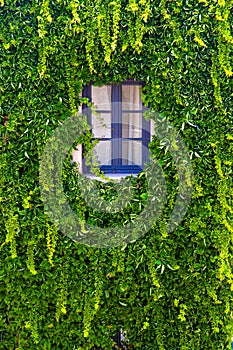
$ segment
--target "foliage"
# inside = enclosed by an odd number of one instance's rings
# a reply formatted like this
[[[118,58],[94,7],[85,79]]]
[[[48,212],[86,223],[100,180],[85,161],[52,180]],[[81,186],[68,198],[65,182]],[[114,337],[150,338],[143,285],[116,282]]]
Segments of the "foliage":
[[[125,331],[134,349],[227,349],[232,335],[232,292],[233,288],[232,257],[233,230],[232,131],[233,86],[232,81],[232,46],[233,0],[207,0],[174,1],[162,0],[69,0],[17,0],[1,0],[0,5],[0,184],[1,246],[0,273],[0,349],[90,349],[94,347],[111,349],[114,332],[121,327]],[[167,234],[166,223],[171,213],[178,189],[176,171],[171,155],[155,137],[149,147],[160,162],[166,179],[167,191],[167,203],[162,216],[145,236],[126,246],[108,249],[91,248],[72,241],[60,233],[45,213],[39,189],[39,161],[46,143],[54,130],[69,117],[76,113],[81,102],[80,95],[83,86],[93,80],[96,84],[118,83],[131,78],[145,82],[144,102],[169,119],[179,133],[189,150],[194,172],[194,185],[192,201],[187,214],[177,229]],[[142,176],[132,180],[134,199],[123,213],[108,214],[96,213],[87,207],[81,195],[75,168],[68,155],[64,165],[63,178],[64,188],[71,207],[79,214],[82,220],[101,227],[123,225],[141,211],[145,203],[146,183]],[[100,195],[111,200],[116,194],[112,184],[99,184]],[[86,148],[91,149],[89,132],[80,139]]]

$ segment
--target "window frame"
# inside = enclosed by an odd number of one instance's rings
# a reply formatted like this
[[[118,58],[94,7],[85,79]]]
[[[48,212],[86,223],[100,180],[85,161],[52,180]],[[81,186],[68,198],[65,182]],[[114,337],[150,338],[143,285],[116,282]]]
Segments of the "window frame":
[[[142,134],[140,138],[130,137],[126,138],[122,138],[122,114],[126,112],[131,113],[144,113],[147,109],[142,102],[141,109],[135,110],[122,110],[122,86],[138,86],[142,87],[145,86],[145,82],[132,80],[130,79],[118,84],[113,83],[99,86],[104,86],[111,85],[111,105],[114,107],[109,110],[101,110],[97,109],[96,111],[100,113],[111,113],[111,138],[105,138],[101,141],[111,141],[112,147],[112,165],[104,165],[100,166],[100,170],[103,170],[105,174],[109,175],[118,174],[137,174],[143,170],[143,163],[148,162],[149,160],[149,151],[148,146],[151,139],[151,125],[150,121],[146,121],[142,116],[142,121],[141,130]],[[122,142],[119,142],[119,139],[141,141],[142,149],[142,164],[138,165],[122,165]],[[96,86],[92,80],[88,85],[86,85],[82,91],[82,97],[88,98],[92,103],[92,86]],[[91,125],[91,110],[84,103],[82,107],[82,112],[85,112],[89,125]],[[83,173],[90,174],[90,168],[85,165],[84,159],[84,155],[82,154]],[[97,139],[101,139],[96,137],[91,140]]]

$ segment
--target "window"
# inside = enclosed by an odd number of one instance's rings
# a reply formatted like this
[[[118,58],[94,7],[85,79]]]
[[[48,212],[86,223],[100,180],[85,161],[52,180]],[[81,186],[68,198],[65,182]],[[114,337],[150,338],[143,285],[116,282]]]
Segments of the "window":
[[[95,105],[95,113],[84,104],[81,111],[87,115],[88,122],[92,129],[93,138],[98,140],[95,150],[96,158],[100,165],[100,169],[111,176],[111,174],[138,174],[144,167],[143,163],[149,161],[149,154],[148,145],[150,141],[151,133],[151,123],[145,120],[143,114],[146,109],[143,105],[141,98],[141,88],[144,83],[132,81],[127,81],[118,85],[113,84],[104,86],[96,86],[90,84],[84,88],[82,96],[87,98]],[[83,157],[82,162],[82,171],[87,174],[91,172],[86,165]]]

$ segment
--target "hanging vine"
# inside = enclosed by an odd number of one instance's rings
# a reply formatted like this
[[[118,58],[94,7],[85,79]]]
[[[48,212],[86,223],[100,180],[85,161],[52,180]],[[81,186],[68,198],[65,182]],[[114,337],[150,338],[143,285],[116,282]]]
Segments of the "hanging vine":
[[[43,0],[41,4],[39,6],[39,15],[37,16],[38,26],[39,48],[38,50],[39,56],[38,71],[41,79],[42,78],[43,78],[46,72],[47,68],[47,59],[50,49],[50,45],[48,45],[46,38],[48,31],[47,32],[47,27],[52,21],[52,17],[50,13],[49,4],[50,0]]]
[[[6,232],[7,232],[5,241],[2,245],[10,243],[10,249],[11,255],[13,259],[17,257],[17,253],[16,246],[17,246],[16,239],[17,236],[20,231],[20,227],[18,219],[18,215],[13,213],[14,212],[10,212],[7,216],[5,220],[5,222]]]
[[[49,349],[60,350],[102,348],[111,350],[115,330],[122,328],[134,348],[152,350],[177,349],[188,350],[197,348],[205,350],[226,349],[231,340],[233,327],[232,308],[233,275],[232,270],[233,219],[232,152],[233,127],[232,118],[233,101],[232,60],[232,1],[216,0],[181,1],[123,0],[20,1],[2,0],[0,4],[0,206],[1,233],[0,294],[0,347],[7,349]],[[63,166],[61,184],[57,196],[64,192],[60,205],[67,200],[79,225],[75,233],[88,236],[87,224],[93,227],[93,232],[106,227],[115,227],[123,232],[128,222],[134,221],[143,210],[147,196],[147,184],[143,173],[132,179],[133,199],[128,201],[124,213],[118,211],[111,198],[117,197],[114,183],[100,183],[97,190],[81,181],[79,172],[72,160],[72,148],[79,144],[84,144],[86,161],[100,174],[97,164],[94,160],[91,129],[83,115],[75,119],[80,102],[91,107],[90,101],[80,98],[81,89],[93,80],[96,86],[114,84],[130,80],[145,81],[143,101],[172,123],[187,146],[195,177],[192,200],[184,218],[173,232],[167,232],[167,226],[179,189],[186,184],[179,183],[175,164],[169,151],[154,136],[150,144],[151,153],[156,156],[166,181],[167,199],[162,215],[144,235],[130,244],[110,249],[98,249],[72,241],[49,221],[38,185],[40,180],[49,198],[53,198],[56,175],[47,178],[40,170],[41,156],[45,155],[44,168],[54,175],[57,164],[53,151],[66,156]],[[68,118],[74,120],[72,137],[82,131],[70,149],[62,149],[52,134]],[[82,194],[89,191],[92,200],[102,197],[113,212],[107,213],[92,209]],[[65,217],[64,224],[72,228],[73,223]],[[120,189],[125,193],[124,182]]]
[[[56,246],[58,238],[58,232],[57,228],[53,225],[51,225],[47,224],[47,236],[46,236],[48,252],[48,257],[49,261],[52,266],[54,265],[53,262],[53,257],[54,253],[56,250]]]
[[[129,0],[129,1],[126,7],[126,12],[127,10],[129,14],[128,31],[128,41],[123,44],[122,51],[125,51],[129,45],[134,49],[136,53],[140,53],[143,45],[142,40],[144,36],[149,30],[146,24],[148,20],[151,16],[151,6],[150,1],[146,0]]]
[[[233,73],[232,70],[232,60],[231,58],[233,39],[231,32],[231,27],[229,17],[232,11],[233,7],[233,1],[218,0],[215,9],[215,17],[217,22],[218,42],[218,55],[214,54],[212,56],[212,63],[211,74],[212,82],[214,86],[214,94],[216,101],[216,106],[222,106],[221,87],[221,73],[224,72],[227,77],[231,77]]]
[[[218,220],[220,224],[224,226],[221,230],[217,229],[213,231],[213,236],[216,240],[220,252],[219,257],[219,271],[218,276],[221,282],[226,278],[230,286],[231,290],[233,290],[233,276],[231,264],[232,264],[230,257],[231,255],[231,247],[233,243],[233,228],[232,221],[233,207],[228,202],[232,203],[233,193],[232,189],[232,185],[229,181],[229,177],[224,174],[222,167],[222,163],[220,157],[219,158],[220,153],[218,147],[215,146],[215,158],[216,170],[218,174],[219,178],[217,194],[218,199],[220,206],[220,214],[216,215]],[[227,164],[225,161],[225,166]]]

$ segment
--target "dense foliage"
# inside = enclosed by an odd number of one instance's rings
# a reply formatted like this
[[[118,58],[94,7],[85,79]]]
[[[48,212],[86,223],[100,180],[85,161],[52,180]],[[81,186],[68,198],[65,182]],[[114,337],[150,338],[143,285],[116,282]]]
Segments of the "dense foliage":
[[[95,346],[111,350],[114,332],[120,328],[125,330],[133,348],[158,350],[229,349],[233,329],[232,314],[233,275],[232,270],[233,218],[232,156],[233,124],[231,115],[233,106],[232,59],[233,0],[215,0],[114,0],[17,0],[0,0],[0,131],[1,135],[0,178],[1,257],[0,262],[0,348],[9,350],[18,349],[90,349]],[[155,137],[151,145],[151,150],[161,162],[167,185],[167,204],[163,214],[152,229],[134,243],[122,247],[105,249],[93,248],[74,242],[59,232],[44,211],[39,188],[38,170],[40,157],[48,139],[57,126],[76,112],[81,102],[80,95],[83,86],[91,81],[100,84],[121,82],[131,78],[145,82],[144,101],[168,119],[179,132],[189,151],[194,173],[192,202],[182,223],[171,233],[166,233],[166,223],[173,207],[178,186],[173,160]],[[67,159],[64,165],[64,187],[71,207],[91,223],[99,226],[122,224],[140,211],[144,204],[146,188],[142,179],[134,179],[135,199],[123,216],[97,214],[88,209],[81,197],[74,165]],[[114,198],[114,187],[101,184],[100,190],[105,198]],[[88,132],[82,139],[87,148],[89,143]]]

